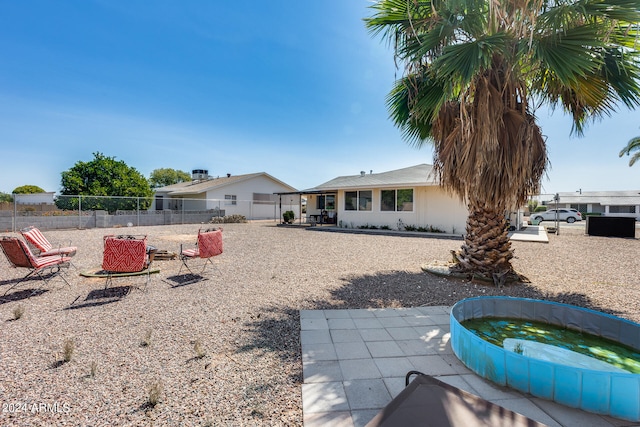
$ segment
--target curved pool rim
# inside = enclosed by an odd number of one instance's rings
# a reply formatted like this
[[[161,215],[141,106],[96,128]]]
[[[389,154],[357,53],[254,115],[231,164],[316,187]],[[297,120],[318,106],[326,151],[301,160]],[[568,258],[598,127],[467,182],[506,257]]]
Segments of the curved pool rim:
[[[593,310],[566,304],[534,299],[507,297],[477,297],[459,301],[452,307],[450,315],[451,343],[454,353],[473,372],[495,383],[568,406],[632,421],[640,421],[640,374],[599,371],[559,364],[547,361],[533,359],[507,350],[486,341],[461,325],[464,320],[488,317],[511,318],[548,323],[599,336],[618,342],[640,351],[640,325],[622,318]]]

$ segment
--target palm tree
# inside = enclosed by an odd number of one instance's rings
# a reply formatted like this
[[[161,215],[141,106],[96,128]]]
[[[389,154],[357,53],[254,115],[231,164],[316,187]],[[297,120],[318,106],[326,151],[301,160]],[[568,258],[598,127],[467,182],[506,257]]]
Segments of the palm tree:
[[[467,203],[469,212],[465,239],[460,251],[454,254],[456,270],[496,278],[512,272],[512,254],[504,211],[523,205],[529,195],[536,194],[547,165],[546,142],[534,114],[540,105],[561,106],[573,118],[573,132],[581,135],[588,120],[610,114],[620,102],[630,108],[640,105],[639,64],[636,43],[640,13],[639,0],[379,0],[372,5],[374,15],[364,20],[373,36],[380,34],[394,46],[396,60],[404,65],[404,74],[394,85],[386,100],[391,117],[408,142],[421,146],[431,142],[434,147],[434,166],[443,187]]]
[[[631,158],[629,162],[629,166],[632,166],[640,157],[640,135],[631,139],[628,143],[626,147],[619,153],[619,157],[621,157],[626,154],[626,155],[630,155],[632,151],[636,151],[634,155]]]

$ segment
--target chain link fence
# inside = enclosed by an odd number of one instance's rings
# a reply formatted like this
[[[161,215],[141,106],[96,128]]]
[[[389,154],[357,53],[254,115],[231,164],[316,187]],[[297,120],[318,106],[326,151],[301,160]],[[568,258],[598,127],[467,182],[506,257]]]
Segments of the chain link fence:
[[[200,198],[196,199],[186,198],[157,200],[152,197],[137,197],[61,195],[55,196],[51,194],[47,200],[26,199],[15,195],[13,202],[0,202],[0,230],[15,232],[25,227],[33,225],[44,230],[56,229],[87,228],[104,228],[126,226],[143,226],[206,223],[216,218],[220,221],[230,218],[236,219],[242,217],[248,220],[276,220],[281,217],[280,207],[276,201],[233,200],[208,199]],[[300,210],[295,207],[283,206],[282,210]]]

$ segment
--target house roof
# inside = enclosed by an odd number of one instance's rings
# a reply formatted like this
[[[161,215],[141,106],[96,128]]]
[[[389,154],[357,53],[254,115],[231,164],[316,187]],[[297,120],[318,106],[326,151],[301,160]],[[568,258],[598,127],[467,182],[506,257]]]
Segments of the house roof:
[[[415,166],[379,173],[373,173],[344,176],[340,176],[306,191],[324,191],[354,188],[376,188],[387,187],[418,186],[427,186],[438,185],[432,165],[424,164],[420,164]]]
[[[199,194],[216,189],[263,176],[281,185],[285,188],[295,191],[295,188],[287,184],[264,172],[258,172],[249,174],[225,176],[221,177],[211,178],[204,180],[197,180],[179,183],[155,189],[156,193],[165,193],[168,195],[173,196]]]
[[[562,192],[558,193],[560,198],[560,203],[579,204],[585,204],[616,205],[640,205],[640,190],[634,190],[632,191],[596,191],[590,192],[586,191],[578,192]]]

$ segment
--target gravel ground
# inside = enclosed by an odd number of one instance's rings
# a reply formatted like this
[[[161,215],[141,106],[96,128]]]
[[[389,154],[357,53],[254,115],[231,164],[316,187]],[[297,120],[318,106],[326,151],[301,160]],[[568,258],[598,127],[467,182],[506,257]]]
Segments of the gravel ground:
[[[144,277],[119,278],[111,295],[103,293],[104,279],[80,277],[72,268],[67,274],[71,287],[54,277],[41,293],[27,298],[40,283],[34,280],[24,283],[0,300],[0,425],[80,425],[103,426],[148,425],[302,425],[301,385],[302,377],[298,309],[402,307],[425,305],[451,305],[463,298],[480,295],[506,295],[548,299],[606,311],[634,321],[640,321],[640,240],[590,237],[578,228],[549,236],[550,244],[513,242],[516,258],[512,264],[531,282],[497,289],[484,283],[441,278],[421,271],[421,266],[436,261],[449,261],[450,251],[459,248],[460,240],[320,232],[290,227],[277,227],[270,222],[224,225],[225,251],[204,274],[209,279],[187,284],[177,276],[180,261],[155,261],[160,271],[143,291]],[[87,230],[44,231],[50,241],[79,246],[74,262],[79,272],[99,267],[102,257],[102,235],[123,233],[124,229],[93,229]],[[181,243],[194,243],[199,225],[128,228],[127,234],[147,234],[150,245],[177,252]],[[11,268],[3,255],[0,261],[0,294],[25,273]],[[74,343],[70,361],[63,363],[65,341]],[[129,285],[134,287],[126,297],[116,293]],[[154,391],[160,391],[158,404],[150,405]],[[24,309],[21,317],[15,320],[17,308]]]

